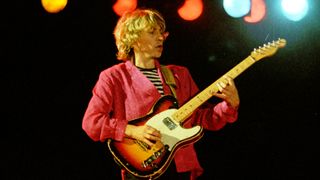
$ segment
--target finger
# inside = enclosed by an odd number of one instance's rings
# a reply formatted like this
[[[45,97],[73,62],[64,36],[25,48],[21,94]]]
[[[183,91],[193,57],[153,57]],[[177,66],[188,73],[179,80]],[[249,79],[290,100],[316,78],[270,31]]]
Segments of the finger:
[[[221,93],[223,89],[220,83],[217,83],[217,84],[218,89]]]
[[[160,141],[160,138],[153,136],[149,134],[146,134],[144,137],[144,142],[148,144],[149,147],[151,147],[158,141]]]
[[[227,80],[228,84],[229,85],[233,86],[234,84],[234,83],[233,79],[228,76],[225,76],[226,80]]]
[[[160,140],[160,134],[161,133],[157,132],[158,131],[152,128],[149,128],[149,130],[145,132],[144,133],[144,137],[150,140],[151,140],[155,141]]]
[[[225,87],[226,89],[227,83],[223,82],[220,82],[220,86],[224,89]]]
[[[230,76],[224,75],[223,78],[224,81],[222,82],[225,83],[227,85],[229,85],[230,81],[232,81],[232,78],[228,77]]]
[[[149,147],[148,148],[152,147],[154,144],[154,143],[147,139],[143,139],[143,142],[147,144]]]
[[[214,96],[222,99],[225,99],[226,97],[224,94],[220,93],[215,93]]]
[[[145,133],[146,131],[148,134],[152,134],[152,135],[160,137],[160,131],[159,131],[156,129],[150,126],[147,126]]]
[[[228,81],[229,85],[234,85],[234,83],[233,79],[229,78]]]
[[[156,130],[152,132],[152,136],[153,135],[157,137],[161,137],[161,135],[160,131]]]
[[[223,94],[227,96],[229,96],[233,94],[233,91],[231,86],[226,86],[228,87],[225,87],[222,91]]]

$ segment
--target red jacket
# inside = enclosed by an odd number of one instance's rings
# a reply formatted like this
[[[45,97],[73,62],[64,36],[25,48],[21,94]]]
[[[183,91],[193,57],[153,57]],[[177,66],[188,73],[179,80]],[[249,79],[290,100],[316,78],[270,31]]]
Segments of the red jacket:
[[[104,141],[109,138],[120,141],[124,138],[125,129],[128,121],[142,117],[147,114],[156,102],[161,96],[155,86],[129,61],[127,61],[113,66],[101,72],[99,78],[94,87],[92,92],[93,94],[83,118],[83,122],[82,126],[84,131],[95,141]],[[220,103],[215,105],[207,103],[196,110],[190,118],[183,126],[190,127],[193,125],[201,125],[204,129],[211,130],[219,130],[228,123],[234,122],[237,118],[238,114],[236,110],[226,104],[225,100]],[[181,106],[199,91],[189,72],[185,67],[173,65],[166,66],[172,71],[175,78],[177,99]],[[193,145],[188,145],[178,150],[174,158],[178,172],[192,171],[192,179],[202,174],[203,170],[198,161]],[[162,81],[165,94],[171,94],[170,87],[166,85],[163,77],[160,71],[160,64],[156,60],[156,67]]]

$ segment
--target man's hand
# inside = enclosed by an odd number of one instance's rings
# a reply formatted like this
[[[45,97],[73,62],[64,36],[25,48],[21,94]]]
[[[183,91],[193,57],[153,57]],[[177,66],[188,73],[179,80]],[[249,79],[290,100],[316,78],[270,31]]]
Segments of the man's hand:
[[[145,143],[150,147],[154,145],[156,141],[161,141],[161,136],[160,131],[157,130],[149,126],[145,125],[141,126],[137,126],[128,124],[126,129],[125,134],[130,137],[141,141]]]
[[[233,79],[229,78],[231,77],[224,76],[225,80],[225,82],[220,82],[217,84],[219,91],[220,92],[215,93],[214,96],[218,97],[224,100],[232,107],[236,109],[239,107],[240,101],[240,100],[237,89],[234,83]]]

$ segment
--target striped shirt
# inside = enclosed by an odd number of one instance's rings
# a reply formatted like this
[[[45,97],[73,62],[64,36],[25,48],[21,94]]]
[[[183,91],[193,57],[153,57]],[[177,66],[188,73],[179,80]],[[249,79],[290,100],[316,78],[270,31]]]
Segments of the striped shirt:
[[[153,83],[161,95],[164,95],[163,87],[160,77],[157,72],[157,69],[156,68],[152,69],[146,69],[138,67],[139,70]]]

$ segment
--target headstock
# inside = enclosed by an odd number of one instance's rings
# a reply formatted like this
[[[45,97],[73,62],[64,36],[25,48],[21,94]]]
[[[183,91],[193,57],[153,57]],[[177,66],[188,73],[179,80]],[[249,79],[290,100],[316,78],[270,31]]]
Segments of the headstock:
[[[263,58],[271,56],[275,54],[279,48],[281,48],[285,47],[286,43],[286,40],[284,39],[279,38],[277,41],[273,41],[268,43],[269,44],[264,44],[261,48],[261,46],[257,49],[253,49],[255,50],[251,52],[251,57],[255,59],[257,61]]]

